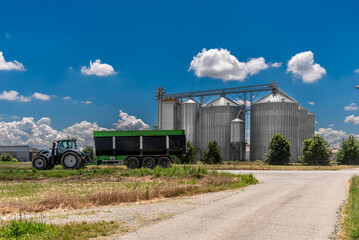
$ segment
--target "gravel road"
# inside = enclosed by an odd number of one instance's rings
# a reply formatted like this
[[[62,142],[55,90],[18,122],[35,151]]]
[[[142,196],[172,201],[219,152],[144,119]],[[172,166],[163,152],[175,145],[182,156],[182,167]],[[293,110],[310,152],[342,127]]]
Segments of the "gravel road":
[[[116,239],[159,239],[163,240],[176,239],[207,239],[295,239],[328,239],[332,238],[338,218],[337,212],[346,198],[347,181],[353,174],[359,174],[359,169],[353,170],[329,171],[229,171],[235,173],[247,173],[252,172],[261,183],[248,187],[243,190],[227,191],[223,193],[206,194],[201,197],[189,197],[188,200],[198,199],[192,207],[179,209],[174,215],[167,219],[115,238]],[[176,203],[172,207],[176,208]]]

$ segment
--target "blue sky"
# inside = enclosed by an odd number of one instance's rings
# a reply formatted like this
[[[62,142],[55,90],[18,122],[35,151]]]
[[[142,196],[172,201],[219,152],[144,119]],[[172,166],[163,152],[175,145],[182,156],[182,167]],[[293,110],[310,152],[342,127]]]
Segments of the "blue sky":
[[[0,116],[4,122],[20,121],[24,117],[33,117],[35,122],[45,116],[51,119],[51,127],[59,131],[82,121],[95,122],[101,127],[110,128],[118,121],[120,110],[143,121],[151,127],[157,122],[155,91],[157,87],[164,87],[169,93],[241,86],[278,82],[280,87],[310,111],[316,112],[317,126],[329,138],[351,133],[358,134],[358,110],[348,111],[343,108],[353,103],[358,104],[359,91],[353,87],[359,83],[359,74],[353,71],[359,68],[359,48],[358,13],[359,4],[355,1],[231,1],[61,1],[0,1],[0,49],[7,63],[17,60],[26,70],[0,70],[1,92],[12,90],[31,101],[24,102],[19,100],[1,100]],[[225,81],[212,78],[210,74],[199,78],[194,70],[189,71],[192,59],[204,49],[225,49],[240,62],[247,62],[251,59],[263,57],[268,67],[240,80]],[[303,75],[288,72],[288,62],[293,56],[310,50],[314,55],[314,63],[325,69],[325,73],[310,83],[303,82]],[[87,67],[98,59],[111,66],[114,72],[106,76],[87,75],[81,72],[82,67]],[[35,92],[50,96],[50,100],[39,99],[32,97]],[[281,67],[270,67],[270,63],[282,63]],[[349,115],[353,115],[350,122],[343,122]],[[73,100],[64,100],[68,95]],[[315,102],[314,107],[308,102]]]

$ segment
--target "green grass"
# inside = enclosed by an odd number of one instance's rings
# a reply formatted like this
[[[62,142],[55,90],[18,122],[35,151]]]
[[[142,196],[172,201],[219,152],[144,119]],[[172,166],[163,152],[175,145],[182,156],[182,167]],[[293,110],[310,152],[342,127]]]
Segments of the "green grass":
[[[0,159],[0,164],[11,164],[18,163],[18,162],[15,158],[15,160],[5,161],[1,161]]]
[[[74,239],[79,240],[87,239],[102,236],[107,236],[116,233],[126,232],[129,230],[120,224],[115,222],[107,222],[85,223],[87,222],[79,223],[71,223],[64,225],[51,225],[40,222],[35,222],[31,220],[21,219],[14,220],[0,223],[0,239],[33,240],[48,240],[52,239],[63,240],[70,240]]]
[[[166,198],[196,194],[243,187],[259,182],[251,175],[239,175],[228,173],[220,173],[216,171],[208,171],[205,167],[197,165],[188,165],[184,166],[174,166],[170,168],[140,169],[131,170],[119,167],[94,166],[87,169],[75,170],[64,170],[60,168],[47,171],[38,171],[31,169],[0,169],[0,210],[0,214],[8,214],[21,212],[39,212],[53,209],[84,208],[94,206],[98,206],[141,201],[159,198]]]
[[[270,165],[262,161],[226,161],[220,165],[205,165],[207,169],[212,170],[284,170],[295,171],[299,170],[304,171],[312,171],[329,170],[333,171],[338,170],[351,168],[355,168],[359,167],[359,166],[338,165],[333,163],[328,166],[311,166],[305,165],[301,163],[292,163],[285,165]]]
[[[344,207],[342,212],[342,216],[344,216],[342,223],[342,230],[339,235],[339,239],[359,239],[359,176],[357,175],[353,177],[352,177],[350,181],[349,194],[347,201]]]

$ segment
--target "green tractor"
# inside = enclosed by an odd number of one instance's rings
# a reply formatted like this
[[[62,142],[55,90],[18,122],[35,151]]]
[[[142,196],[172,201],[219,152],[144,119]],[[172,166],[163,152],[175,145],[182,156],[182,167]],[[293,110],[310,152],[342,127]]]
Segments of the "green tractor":
[[[48,150],[44,150],[40,151],[32,161],[32,165],[35,169],[40,170],[48,170],[53,169],[55,165],[61,164],[64,169],[78,169],[84,166],[87,162],[87,157],[85,153],[77,149],[76,139],[66,139],[64,140],[57,140],[53,142],[52,149]]]

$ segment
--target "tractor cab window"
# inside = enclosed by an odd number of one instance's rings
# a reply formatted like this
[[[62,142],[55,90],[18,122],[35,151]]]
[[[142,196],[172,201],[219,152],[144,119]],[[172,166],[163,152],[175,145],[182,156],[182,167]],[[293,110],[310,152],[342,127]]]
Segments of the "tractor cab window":
[[[67,146],[68,146],[67,142],[66,141],[62,141],[58,143],[58,153],[60,153],[64,150],[68,148]]]
[[[65,150],[68,149],[74,149],[76,148],[76,144],[75,141],[60,141],[58,144],[57,150],[58,148],[58,153],[60,153]]]
[[[74,141],[68,141],[67,144],[67,148],[69,149],[72,148],[70,149],[75,149],[76,147],[76,145]]]

